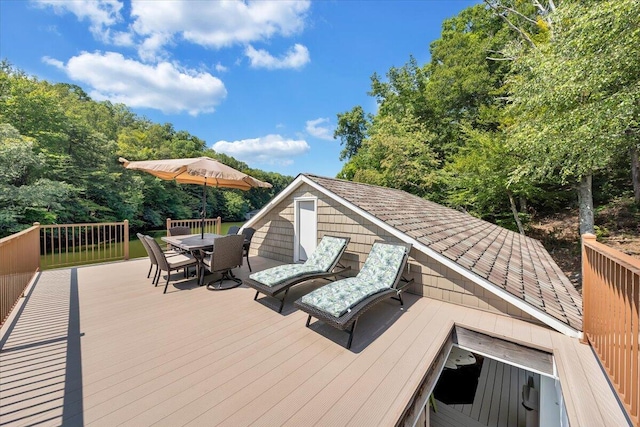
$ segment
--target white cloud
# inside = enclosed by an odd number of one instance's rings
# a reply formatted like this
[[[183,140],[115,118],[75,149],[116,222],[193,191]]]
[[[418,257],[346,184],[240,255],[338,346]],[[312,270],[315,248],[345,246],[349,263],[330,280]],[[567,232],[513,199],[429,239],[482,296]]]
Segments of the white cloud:
[[[57,14],[70,13],[75,15],[79,21],[87,21],[95,38],[107,44],[127,47],[136,46],[141,60],[152,63],[170,58],[169,46],[184,41],[205,47],[218,49],[235,45],[244,45],[277,37],[289,37],[304,31],[311,0],[287,0],[267,1],[263,0],[233,1],[165,1],[131,0],[131,8],[124,8],[124,0],[31,0],[41,7],[51,7]],[[307,48],[298,44],[284,59],[277,60],[264,51],[253,51],[259,58],[257,64],[272,64],[268,65],[254,65],[270,68],[298,68],[310,61]]]
[[[84,52],[72,58],[65,64],[52,58],[42,58],[48,63],[64,70],[70,79],[84,83],[92,88],[89,93],[94,99],[126,104],[130,107],[137,107],[158,109],[166,113],[174,113],[187,112],[192,115],[214,111],[214,107],[228,94],[222,81],[208,73],[185,69],[168,62],[161,62],[155,65],[149,65],[125,58],[121,54],[112,52],[100,53],[90,53]]]
[[[134,20],[132,27],[137,34],[146,38],[153,38],[160,34],[163,40],[168,41],[177,36],[189,42],[207,47],[219,48],[269,39],[277,35],[286,37],[300,32],[304,29],[307,12],[310,6],[310,1],[218,1],[207,2],[131,0],[131,16]],[[156,45],[157,50],[161,47]]]
[[[298,156],[309,151],[310,147],[308,143],[304,140],[299,140],[287,139],[277,134],[271,134],[263,137],[235,141],[231,142],[222,140],[214,143],[212,147],[215,151],[227,154],[245,162],[268,164],[287,165],[293,163],[292,157]]]
[[[134,45],[134,37],[130,32],[114,31],[109,37],[113,44],[117,46],[123,46],[128,47]]]
[[[62,70],[64,70],[65,66],[63,62],[59,60],[46,56],[42,58],[42,61],[47,64],[51,65]]]
[[[42,7],[52,7],[56,13],[72,13],[81,21],[87,19],[90,23],[90,30],[97,38],[106,41],[110,41],[110,34],[107,28],[114,25],[123,19],[120,12],[124,4],[118,0],[77,0],[71,1],[49,0],[34,0],[34,2]]]
[[[138,55],[142,60],[151,62],[160,61],[168,56],[163,47],[171,42],[171,35],[167,33],[155,33],[143,41],[138,47]]]
[[[223,65],[219,62],[215,65],[216,72],[217,70],[220,74],[221,73],[228,71],[228,67],[227,67]]]
[[[254,68],[281,69],[288,68],[298,69],[305,65],[310,61],[309,52],[307,48],[300,44],[296,44],[288,51],[285,56],[278,58],[274,57],[264,49],[257,50],[251,46],[247,46],[245,50],[245,54],[250,60],[251,66]]]
[[[306,130],[308,134],[317,138],[327,140],[333,140],[333,129],[330,125],[330,118],[317,118],[319,119],[311,120],[306,122]],[[323,126],[323,124],[327,124]]]

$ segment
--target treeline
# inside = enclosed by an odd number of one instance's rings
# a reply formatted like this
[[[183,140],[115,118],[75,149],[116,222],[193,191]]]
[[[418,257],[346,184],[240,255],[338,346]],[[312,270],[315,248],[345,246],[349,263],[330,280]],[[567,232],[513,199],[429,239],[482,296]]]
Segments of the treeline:
[[[158,124],[137,115],[124,105],[93,101],[79,86],[62,83],[54,84],[29,76],[4,60],[0,65],[0,238],[39,222],[43,224],[118,221],[128,219],[133,230],[163,227],[166,219],[198,218],[202,207],[202,187],[159,180],[148,174],[124,169],[118,161],[118,157],[136,160],[209,156],[274,186],[270,189],[256,189],[248,191],[207,189],[207,211],[209,217],[221,216],[224,221],[240,221],[248,211],[260,208],[291,181],[292,177],[250,168],[244,163],[206,147],[206,142],[185,131],[176,131],[170,123]]]
[[[372,75],[370,95],[377,100],[378,112],[367,116],[359,105],[339,115],[335,136],[343,143],[342,159],[348,159],[339,176],[346,179],[398,188],[465,211],[515,230],[526,231],[527,221],[536,213],[549,213],[580,206],[580,232],[594,231],[593,207],[621,197],[640,203],[640,181],[638,155],[640,147],[640,2],[636,0],[487,0],[443,22],[441,38],[430,44],[431,62],[419,65],[413,57],[402,67],[393,67],[384,76]]]

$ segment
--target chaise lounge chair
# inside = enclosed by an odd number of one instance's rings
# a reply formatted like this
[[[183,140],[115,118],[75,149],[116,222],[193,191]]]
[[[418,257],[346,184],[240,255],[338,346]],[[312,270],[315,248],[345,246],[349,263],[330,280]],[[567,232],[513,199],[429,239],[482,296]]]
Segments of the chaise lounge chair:
[[[281,314],[287,293],[292,286],[306,281],[323,278],[325,279],[342,274],[350,269],[350,267],[339,267],[339,261],[346,249],[350,240],[350,237],[334,237],[325,235],[315,250],[303,264],[285,264],[251,274],[243,283],[257,290],[254,300],[257,300],[260,293],[277,298],[278,294],[283,293],[278,311]]]
[[[388,298],[393,298],[400,301],[403,306],[401,293],[413,280],[403,279],[402,273],[406,265],[411,245],[402,243],[398,244],[381,243],[377,242],[373,244],[372,248],[361,270],[357,276],[336,281],[317,289],[295,301],[294,305],[309,314],[306,324],[308,328],[312,316],[340,330],[349,330],[349,340],[346,348],[350,349],[358,318],[367,310],[377,303]]]

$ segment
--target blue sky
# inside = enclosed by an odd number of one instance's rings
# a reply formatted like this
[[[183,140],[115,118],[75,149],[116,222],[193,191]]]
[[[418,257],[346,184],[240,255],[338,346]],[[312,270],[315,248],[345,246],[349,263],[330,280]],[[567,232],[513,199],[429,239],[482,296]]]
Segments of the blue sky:
[[[160,123],[171,122],[177,130],[185,130],[206,141],[208,146],[245,162],[252,167],[294,176],[304,172],[333,177],[342,169],[340,141],[332,139],[337,114],[360,104],[367,112],[376,112],[375,100],[367,95],[373,72],[384,75],[391,66],[403,66],[412,54],[421,64],[429,61],[429,44],[440,36],[441,22],[481,0],[345,1],[251,1],[241,2],[122,0],[2,0],[0,4],[0,56],[27,73],[52,82],[67,82],[80,85],[93,99],[124,103],[139,115]]]

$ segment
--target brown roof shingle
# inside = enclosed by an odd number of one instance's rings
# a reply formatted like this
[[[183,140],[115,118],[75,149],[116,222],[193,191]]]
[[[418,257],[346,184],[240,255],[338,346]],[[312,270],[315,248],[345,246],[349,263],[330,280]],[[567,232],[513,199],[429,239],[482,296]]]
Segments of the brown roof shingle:
[[[399,190],[306,174],[307,178],[427,247],[529,304],[577,330],[582,330],[582,298],[539,241],[519,234],[483,220]]]

